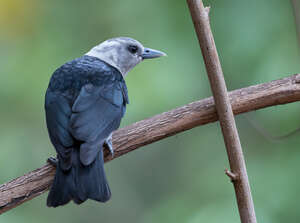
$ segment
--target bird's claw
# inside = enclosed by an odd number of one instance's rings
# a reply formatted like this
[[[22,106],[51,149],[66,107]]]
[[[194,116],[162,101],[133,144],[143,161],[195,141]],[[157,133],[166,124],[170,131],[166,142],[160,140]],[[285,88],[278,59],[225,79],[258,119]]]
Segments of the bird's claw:
[[[112,145],[112,141],[111,137],[107,139],[106,139],[105,143],[110,152],[111,156],[114,157],[114,150]]]
[[[49,157],[47,160],[48,163],[55,167],[57,167],[58,163],[58,159],[53,157]]]

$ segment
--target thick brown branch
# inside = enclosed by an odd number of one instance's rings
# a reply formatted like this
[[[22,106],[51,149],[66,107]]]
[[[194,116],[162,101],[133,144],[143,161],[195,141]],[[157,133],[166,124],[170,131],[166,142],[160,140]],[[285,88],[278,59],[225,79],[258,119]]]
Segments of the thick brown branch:
[[[202,0],[187,0],[190,11],[203,56],[215,103],[217,112],[219,119],[230,165],[231,171],[226,171],[227,175],[231,177],[234,186],[239,212],[242,223],[256,223],[256,218],[252,196],[242,149],[232,109],[225,82],[221,65],[211,29],[209,18],[209,8],[204,7]]]
[[[216,121],[217,117],[214,104],[213,99],[210,97],[175,109],[138,122],[124,128],[120,129],[113,134],[113,145],[115,149],[115,154],[114,159],[140,147],[154,142],[186,130],[202,125]],[[286,78],[233,91],[229,93],[229,95],[234,113],[238,114],[270,106],[294,102],[300,100],[300,73]],[[52,182],[55,170],[51,165],[47,164],[46,165],[0,186],[0,214],[25,202],[39,195],[48,190],[49,186]],[[110,161],[111,157],[106,154],[106,161]]]

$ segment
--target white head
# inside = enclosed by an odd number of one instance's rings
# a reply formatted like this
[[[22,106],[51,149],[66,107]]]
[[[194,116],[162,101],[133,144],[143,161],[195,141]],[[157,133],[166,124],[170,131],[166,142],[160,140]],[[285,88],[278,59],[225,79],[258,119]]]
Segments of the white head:
[[[161,56],[165,56],[166,54],[157,50],[149,49],[151,48],[146,48],[138,41],[131,38],[125,37],[119,37],[117,38],[109,39],[96,46],[89,51],[86,55],[96,57],[107,63],[112,66],[119,70],[124,77],[129,71],[143,60],[145,59],[156,58]]]

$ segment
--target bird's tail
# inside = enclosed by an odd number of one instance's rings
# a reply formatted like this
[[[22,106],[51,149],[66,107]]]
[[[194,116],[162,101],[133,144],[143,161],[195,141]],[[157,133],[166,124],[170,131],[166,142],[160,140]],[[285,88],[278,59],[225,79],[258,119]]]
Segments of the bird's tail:
[[[84,166],[80,161],[79,153],[79,149],[73,149],[72,156],[72,167],[66,171],[62,169],[58,163],[54,180],[47,198],[47,206],[51,207],[55,207],[63,205],[67,203],[72,199],[76,204],[80,204],[88,199],[95,200],[101,202],[105,202],[109,200],[111,196],[111,194],[104,171],[104,167],[103,150],[101,149],[93,162],[89,166]]]

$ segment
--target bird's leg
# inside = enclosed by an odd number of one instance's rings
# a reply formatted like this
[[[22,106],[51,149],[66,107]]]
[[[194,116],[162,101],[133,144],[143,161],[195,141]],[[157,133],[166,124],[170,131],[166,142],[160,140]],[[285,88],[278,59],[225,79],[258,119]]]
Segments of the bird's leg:
[[[112,144],[112,134],[110,134],[108,138],[105,140],[105,144],[109,150],[111,154],[112,158],[114,155],[114,150]]]
[[[58,163],[58,159],[53,157],[49,157],[47,160],[48,163],[55,167],[57,167]]]

